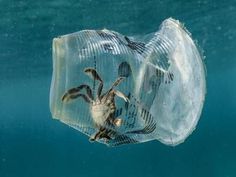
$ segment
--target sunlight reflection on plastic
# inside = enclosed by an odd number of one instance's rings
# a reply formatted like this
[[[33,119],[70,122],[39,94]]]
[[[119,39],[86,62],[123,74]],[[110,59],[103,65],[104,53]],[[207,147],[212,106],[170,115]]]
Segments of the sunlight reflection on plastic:
[[[57,119],[89,136],[90,141],[95,141],[103,143],[109,146],[117,146],[122,144],[139,143],[154,140],[158,140],[167,145],[176,145],[184,141],[192,132],[195,128],[200,117],[205,97],[205,73],[201,55],[186,29],[177,21],[173,19],[167,19],[162,24],[158,32],[143,36],[133,37],[124,36],[116,32],[107,30],[85,30],[53,39],[53,73],[50,94],[50,107],[53,118]]]

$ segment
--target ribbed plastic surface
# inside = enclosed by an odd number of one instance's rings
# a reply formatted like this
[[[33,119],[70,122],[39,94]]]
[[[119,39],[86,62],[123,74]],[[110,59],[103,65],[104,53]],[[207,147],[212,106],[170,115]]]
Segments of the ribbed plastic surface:
[[[147,40],[141,41],[131,37],[124,36],[116,32],[107,30],[85,30],[53,39],[53,72],[50,96],[50,107],[53,118],[58,119],[62,122],[78,130],[99,142],[104,143],[110,146],[115,146],[123,144],[138,143],[156,139],[165,144],[172,145],[176,145],[184,141],[195,128],[199,119],[203,105],[205,96],[205,76],[202,58],[189,34],[178,21],[171,19],[167,19],[162,24],[158,32],[139,38]],[[117,83],[112,87],[113,83],[118,79]]]

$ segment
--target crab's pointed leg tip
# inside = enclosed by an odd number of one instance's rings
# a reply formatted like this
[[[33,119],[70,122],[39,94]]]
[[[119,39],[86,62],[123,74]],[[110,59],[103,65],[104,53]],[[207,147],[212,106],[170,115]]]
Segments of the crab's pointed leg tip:
[[[85,68],[84,71],[86,73],[92,72],[94,69],[92,68]]]
[[[63,95],[61,99],[63,102],[66,102],[66,95]]]
[[[124,98],[125,102],[130,103],[130,101],[128,97],[124,96]]]
[[[92,143],[96,140],[95,139],[94,137],[90,137],[89,140],[90,143]]]
[[[70,96],[69,98],[68,94],[64,94],[66,95],[63,95],[61,99],[62,101],[63,102],[68,103],[70,100]]]

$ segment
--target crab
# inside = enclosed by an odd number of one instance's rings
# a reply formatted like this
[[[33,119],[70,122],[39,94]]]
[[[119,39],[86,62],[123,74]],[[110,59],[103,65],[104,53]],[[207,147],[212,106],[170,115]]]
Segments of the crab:
[[[95,69],[91,68],[85,68],[84,70],[85,74],[89,75],[91,78],[99,82],[99,84],[96,95],[94,98],[94,94],[89,86],[85,84],[80,85],[77,87],[69,89],[63,96],[62,99],[63,102],[67,102],[73,99],[75,99],[79,97],[83,98],[83,100],[89,104],[90,111],[93,122],[95,126],[98,130],[95,134],[90,137],[90,141],[95,141],[100,139],[104,139],[106,141],[112,139],[110,132],[112,131],[111,127],[113,128],[117,128],[121,126],[123,121],[121,118],[115,117],[116,106],[115,101],[115,97],[117,96],[124,100],[125,102],[129,102],[129,100],[127,96],[123,93],[115,89],[115,87],[119,85],[125,78],[126,77],[118,77],[112,85],[109,90],[102,94],[103,90],[103,81]],[[80,92],[84,89],[86,91],[86,95]]]

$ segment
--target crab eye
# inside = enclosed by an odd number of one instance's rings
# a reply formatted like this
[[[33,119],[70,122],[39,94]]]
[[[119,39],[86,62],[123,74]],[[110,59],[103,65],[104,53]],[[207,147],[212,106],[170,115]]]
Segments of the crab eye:
[[[167,145],[176,145],[184,141],[191,133],[195,128],[200,117],[205,97],[205,75],[202,57],[190,35],[180,22],[173,19],[167,19],[162,23],[159,31],[143,36],[130,37],[108,30],[85,30],[59,37],[53,39],[53,72],[50,96],[50,108],[53,118],[57,119],[89,136],[91,141],[97,140],[97,141],[111,146],[115,146],[123,144],[136,143],[152,140],[158,140]]]

